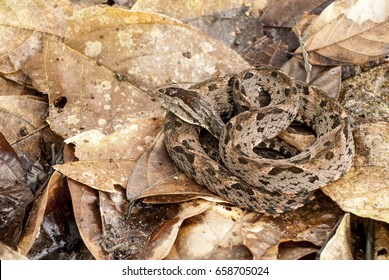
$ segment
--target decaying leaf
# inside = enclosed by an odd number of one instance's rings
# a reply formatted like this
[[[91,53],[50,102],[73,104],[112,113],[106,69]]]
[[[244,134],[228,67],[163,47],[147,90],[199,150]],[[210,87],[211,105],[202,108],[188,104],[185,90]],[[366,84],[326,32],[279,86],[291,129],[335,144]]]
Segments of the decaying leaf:
[[[29,153],[37,158],[39,158],[40,153],[41,131],[46,125],[42,117],[47,107],[47,103],[41,98],[29,95],[18,96],[10,95],[6,96],[0,96],[0,130],[17,151],[24,151],[25,153]]]
[[[0,243],[0,259],[3,260],[28,260],[28,258],[23,255],[24,254],[19,253],[8,246],[2,243]]]
[[[78,161],[74,162],[68,162],[54,167],[62,173],[75,180],[99,190],[113,192],[115,192],[115,186],[120,186],[124,188],[127,184],[128,177],[136,161],[139,157],[153,141],[157,133],[159,133],[163,120],[159,118],[153,118],[149,119],[134,120],[122,128],[117,130],[111,134],[106,135],[96,130],[86,131],[64,141],[67,143],[72,143],[76,145],[75,151]]]
[[[29,90],[25,87],[17,83],[7,79],[2,76],[0,76],[0,94],[1,96],[6,95],[25,95],[29,94]]]
[[[81,239],[79,233],[76,229],[76,224],[72,210],[72,202],[70,197],[69,190],[64,177],[57,173],[52,179],[47,187],[49,187],[46,207],[44,216],[39,228],[39,232],[35,237],[35,242],[29,251],[27,256],[31,259],[88,259],[90,255]]]
[[[22,236],[18,244],[18,249],[21,254],[27,255],[29,251],[33,245],[39,232],[40,227],[43,220],[46,208],[48,197],[49,189],[54,188],[58,184],[61,179],[60,173],[56,172],[50,177],[50,180],[48,184],[44,189],[40,195],[33,203],[31,212],[26,225]]]
[[[69,2],[62,0],[52,0],[48,1],[42,0],[27,0],[23,1],[11,0],[5,0],[0,2],[0,31],[2,42],[0,49],[0,72],[5,73],[12,73],[20,70],[26,60],[41,50],[41,39],[42,33],[49,34],[60,37],[64,35],[66,28],[65,14],[70,10]]]
[[[339,180],[323,188],[323,191],[335,201],[345,211],[351,212],[356,215],[382,221],[389,222],[389,206],[389,196],[388,179],[389,169],[381,167],[363,167],[349,172]]]
[[[125,186],[127,183],[129,170],[133,168],[135,162],[126,160],[123,161],[119,160],[98,160],[94,161],[90,161],[72,162],[60,165],[55,165],[54,168],[58,171],[77,181],[99,190],[111,192],[115,192],[116,186]]]
[[[385,123],[378,123],[374,124],[365,124],[360,126],[354,134],[356,151],[355,161],[355,168],[349,172],[343,177],[321,189],[335,201],[345,211],[350,212],[356,215],[382,221],[389,222],[389,190],[388,186],[389,178],[388,172],[389,138],[389,126]]]
[[[321,252],[320,257],[321,260],[352,260],[353,258],[351,250],[351,244],[350,238],[351,240],[350,231],[350,214],[346,213],[338,227],[335,234],[329,241]]]
[[[289,1],[270,1],[266,7],[263,14],[261,18],[262,23],[265,25],[275,27],[273,26],[282,27],[292,27],[297,19],[296,17],[301,16],[303,12],[308,12],[321,5],[325,1],[319,0],[308,1],[300,0],[291,0]]]
[[[15,151],[10,152],[10,147],[0,132],[0,148],[1,146],[0,155],[0,214],[2,222],[0,224],[0,238],[1,242],[13,248],[16,248],[23,229],[23,221],[25,217],[27,208],[33,200],[34,197],[30,188],[27,184],[26,176],[26,172],[23,168],[21,163],[16,155]]]
[[[389,260],[389,226],[387,223],[377,222],[375,224],[375,229],[374,250],[374,259],[379,260]]]
[[[387,31],[389,27],[389,7],[386,0],[373,1],[365,0],[341,1],[339,0],[329,5],[320,15],[307,33],[310,34],[306,41],[305,48],[309,55],[309,62],[313,64],[329,65],[344,64],[361,64],[385,55],[389,53],[389,34]],[[328,63],[328,59],[333,61]],[[300,48],[297,53],[301,52]]]
[[[99,198],[98,191],[70,179],[68,181],[69,190],[71,195],[74,215],[78,229],[83,241],[93,256],[95,258],[100,260],[109,259],[108,254],[102,250],[100,244],[102,240],[102,230],[101,219],[98,202],[99,202]]]
[[[180,229],[172,251],[168,254],[167,259],[252,259],[251,253],[243,245],[241,230],[243,219],[246,213],[239,208],[235,207],[215,204],[211,206],[202,214],[186,220]]]
[[[162,259],[166,257],[171,250],[174,243],[177,237],[178,232],[184,220],[189,218],[200,214],[210,207],[213,203],[208,201],[200,200],[196,200],[180,204],[180,211],[173,217],[169,220],[164,222],[160,228],[153,235],[148,246],[148,250],[145,256],[145,259]]]
[[[155,14],[137,13],[115,8],[94,7],[78,11],[69,22],[65,43],[59,42],[47,37],[43,37],[43,51],[28,61],[25,70],[32,79],[36,88],[49,94],[49,102],[50,116],[48,120],[52,129],[66,138],[86,130],[97,129],[104,133],[110,133],[120,128],[133,119],[155,117],[160,117],[164,114],[155,98],[140,89],[149,90],[161,85],[176,82],[196,82],[215,75],[238,71],[247,67],[247,63],[233,51],[202,33],[198,30],[173,19]],[[180,39],[179,44],[175,43],[178,36]],[[46,64],[45,68],[39,67]]]
[[[164,144],[164,138],[162,132],[154,142],[142,155],[137,162],[132,171],[127,186],[127,197],[131,202],[135,199],[142,199],[149,202],[156,203],[165,203],[180,202],[198,198],[209,198],[213,201],[222,201],[213,194],[204,187],[199,185],[194,181],[181,172],[179,172],[168,154]]]
[[[97,130],[91,130],[72,137],[65,140],[66,144],[73,143],[75,146],[75,154],[79,161],[88,160],[93,160],[110,159],[114,160],[137,159],[154,140],[156,136],[159,132],[165,120],[161,118],[152,118],[150,119],[141,119],[135,120],[129,123],[124,127],[108,135],[103,134]]]
[[[329,198],[321,194],[309,204],[304,207],[292,212],[282,214],[276,217],[268,217],[264,215],[257,215],[254,213],[247,217],[242,229],[244,243],[252,253],[254,259],[277,259],[282,253],[282,249],[281,244],[286,242],[290,243],[292,240],[295,249],[300,253],[301,247],[306,248],[306,242],[311,243],[311,249],[306,253],[311,253],[314,247],[318,248],[325,242],[326,238],[339,219],[341,211]],[[301,254],[292,253],[291,243],[286,249],[289,255],[293,255],[301,257]]]
[[[251,12],[251,7],[240,7],[232,9],[224,10],[219,12],[204,16],[184,20],[189,24],[198,28],[205,32],[212,37],[222,42],[234,50],[240,53],[246,48],[252,45],[255,39],[263,35],[261,25],[257,18]]]
[[[251,46],[243,51],[242,55],[245,59],[247,61],[253,66],[264,64],[265,65],[271,65],[277,67],[281,67],[287,60],[287,46],[285,42],[279,41],[272,41],[266,36],[262,36]]]
[[[99,244],[104,252],[109,253],[109,258],[116,259],[162,259],[168,254],[176,238],[178,230],[181,224],[186,218],[197,215],[206,210],[211,204],[211,202],[201,201],[193,201],[181,204],[161,205],[143,205],[135,206],[128,219],[125,219],[128,210],[124,192],[110,193],[104,193],[100,192],[100,210],[103,222],[102,227],[102,233]],[[95,238],[99,237],[96,234]]]
[[[252,7],[254,11],[255,10],[263,8],[267,1],[263,0],[217,0],[213,1],[181,0],[138,0],[133,6],[131,10],[141,12],[152,12],[164,14],[178,19],[199,17],[200,16],[209,15],[213,13],[239,7],[246,6]]]
[[[309,74],[309,81],[307,81],[307,73],[301,60],[293,58],[289,60],[280,68],[291,76],[299,80],[304,81],[321,89],[326,92],[329,96],[333,98],[338,99],[341,88],[342,83],[341,82],[342,75],[341,70],[341,66],[329,67],[313,65],[310,73]]]
[[[389,98],[388,100],[389,92],[389,69],[388,65],[380,67],[375,67],[354,77],[348,79],[342,82],[342,87],[339,102],[354,115],[360,118],[362,118],[370,122],[375,122],[384,121],[389,122]]]

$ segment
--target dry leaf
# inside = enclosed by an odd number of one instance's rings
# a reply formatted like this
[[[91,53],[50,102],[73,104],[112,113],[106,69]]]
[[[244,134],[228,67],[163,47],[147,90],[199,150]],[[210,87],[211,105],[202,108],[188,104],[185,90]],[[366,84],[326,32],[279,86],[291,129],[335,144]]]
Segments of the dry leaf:
[[[134,119],[154,117],[162,117],[164,113],[155,99],[139,89],[150,90],[160,85],[175,82],[196,82],[215,75],[239,71],[247,67],[246,63],[233,51],[202,33],[198,30],[173,19],[154,14],[137,13],[115,8],[94,7],[78,11],[70,22],[65,43],[56,41],[47,37],[43,37],[43,51],[28,61],[25,70],[32,79],[36,88],[43,92],[48,92],[50,113],[48,121],[53,130],[66,138],[86,130],[97,129],[104,133],[110,133]],[[176,43],[176,37],[180,37],[180,44]],[[43,69],[40,65],[47,65]]]
[[[342,82],[342,86],[340,98],[340,103],[354,115],[360,118],[364,118],[369,122],[375,122],[384,121],[389,122],[389,69],[388,65],[384,65],[381,67],[375,67],[354,77],[348,79]]]
[[[296,17],[302,16],[303,12],[307,12],[312,10],[320,5],[325,1],[321,0],[315,0],[311,1],[297,0],[292,0],[288,1],[271,1],[266,7],[261,17],[261,21],[264,25],[274,27],[292,27],[297,19]]]
[[[338,99],[341,88],[342,74],[341,70],[341,66],[333,67],[328,67],[313,65],[310,74],[310,78],[309,83],[321,89],[327,93],[331,98]],[[287,73],[291,76],[299,80],[307,82],[307,73],[301,60],[294,58],[292,58],[283,65],[281,69]]]
[[[246,212],[239,208],[217,204],[210,207],[202,214],[186,220],[180,229],[172,251],[168,254],[167,259],[179,259],[183,260],[194,259],[251,259],[251,254],[243,245],[241,232],[242,220]]]
[[[321,194],[309,204],[304,207],[292,212],[282,214],[275,217],[268,217],[264,215],[258,215],[254,213],[246,217],[246,220],[242,228],[244,244],[249,248],[253,255],[254,259],[277,259],[280,253],[282,243],[293,241],[295,249],[300,252],[301,248],[300,242],[304,242],[301,246],[307,247],[304,243],[308,242],[316,246],[321,246],[325,241],[327,236],[331,231],[333,227],[337,222],[341,211],[329,198]],[[301,257],[301,255],[295,253],[291,253],[291,246],[289,243],[288,253],[297,256]],[[312,250],[307,252],[311,253]]]
[[[97,160],[108,159],[119,160],[130,159],[134,160],[139,158],[150,144],[152,144],[156,136],[159,132],[165,120],[161,118],[153,118],[151,119],[147,119],[135,120],[129,123],[121,129],[117,130],[111,134],[106,135],[96,130],[87,131],[65,140],[67,144],[71,143],[75,144],[75,155],[80,161],[85,160]]]
[[[144,90],[150,90],[162,85],[172,83],[195,83],[216,75],[240,71],[248,67],[246,62],[235,52],[221,43],[209,37],[199,30],[172,18],[156,14],[141,13],[112,8],[95,8],[85,9],[74,15],[73,20],[69,22],[69,28],[66,38],[67,45],[93,60],[113,71],[118,75],[122,75],[132,84]]]
[[[144,152],[135,165],[128,181],[127,188],[127,197],[130,201],[142,198],[145,202],[160,203],[174,203],[185,201],[196,198],[215,197],[215,195],[209,191],[203,186],[198,185],[194,180],[190,179],[182,172],[178,172],[175,166],[167,152],[164,143],[163,132],[156,139],[154,143]],[[221,201],[221,199],[216,200]]]
[[[66,163],[61,165],[56,165],[54,168],[69,177],[77,181],[103,191],[115,192],[115,185],[120,186],[124,188],[127,184],[128,177],[136,161],[139,157],[153,141],[156,134],[159,133],[163,120],[158,118],[152,118],[152,119],[134,120],[122,128],[117,130],[111,134],[105,135],[96,130],[86,131],[64,141],[67,143],[74,143],[76,147],[75,153],[79,161]]]
[[[11,0],[5,0],[0,2],[0,36],[2,39],[2,43],[0,47],[0,72],[7,73],[12,73],[20,70],[26,60],[41,50],[41,39],[42,33],[50,34],[56,36],[61,37],[65,34],[66,26],[65,13],[70,12],[71,8],[69,1],[57,0],[52,0],[48,1],[42,0],[27,0],[23,1]]]
[[[136,163],[131,173],[126,187],[127,193],[127,198],[131,201],[140,196],[146,189],[151,188],[159,181],[163,181],[171,175],[176,173],[175,166],[167,152],[164,145],[163,131],[156,138],[152,145],[144,152]]]
[[[28,258],[23,255],[12,249],[8,246],[2,243],[0,243],[0,260],[28,260]]]
[[[267,1],[268,0],[222,0],[208,1],[186,0],[138,0],[131,9],[132,11],[145,12],[152,12],[164,14],[178,19],[187,18],[192,18],[207,15],[213,14],[213,13],[229,9],[236,8],[244,6],[248,6],[253,7],[254,10],[263,8]]]
[[[42,221],[43,221],[47,203],[49,190],[51,188],[55,188],[55,186],[58,186],[60,180],[62,180],[60,173],[54,172],[50,178],[48,185],[44,189],[40,195],[33,203],[31,211],[22,236],[18,244],[18,249],[21,254],[27,255],[29,251],[33,245],[39,232]]]
[[[166,257],[171,250],[183,222],[186,219],[200,214],[210,207],[212,203],[207,201],[201,200],[196,200],[180,204],[180,210],[175,217],[173,217],[169,220],[164,222],[164,224],[160,227],[159,231],[156,231],[151,238],[150,242],[148,246],[148,251],[145,256],[145,259],[162,259]]]
[[[38,89],[49,94],[49,105],[50,115],[48,119],[51,129],[65,138],[90,129],[98,129],[104,133],[109,133],[124,126],[134,118],[144,118],[163,115],[162,111],[158,110],[159,105],[144,93],[127,83],[117,80],[114,73],[106,68],[98,65],[95,61],[88,59],[80,53],[57,41],[44,36],[44,52],[29,60],[26,66]],[[46,68],[41,68],[42,64],[46,64]]]
[[[117,160],[97,160],[95,161],[90,161],[72,162],[60,165],[55,165],[53,168],[71,178],[79,182],[89,186],[95,189],[110,192],[116,192],[116,186],[125,186],[127,183],[129,170],[133,168],[135,162],[126,160],[125,161]]]
[[[351,250],[351,243],[350,220],[350,213],[346,213],[343,218],[336,231],[334,236],[330,239],[322,251],[320,255],[320,260],[352,260],[353,258]]]
[[[39,133],[46,125],[42,118],[47,107],[47,103],[41,98],[29,95],[18,96],[10,95],[6,96],[0,96],[0,130],[15,149],[27,153],[39,159],[40,154],[41,134]]]
[[[274,41],[270,40],[267,36],[263,36],[257,40],[253,45],[246,49],[242,52],[242,56],[253,66],[260,65],[271,65],[280,68],[287,60],[287,46],[285,42],[279,41]]]
[[[0,225],[0,241],[10,246],[16,248],[23,229],[23,221],[28,207],[34,198],[31,190],[26,181],[26,172],[23,168],[19,159],[14,152],[8,152],[10,147],[2,142],[6,142],[5,138],[0,134],[0,139],[2,150],[0,150],[0,199],[1,203],[0,214],[2,218]]]
[[[25,95],[29,94],[29,90],[25,87],[17,83],[0,76],[0,96],[7,95]]]
[[[309,63],[323,65],[329,64],[326,59],[334,60],[330,65],[341,64],[362,64],[385,55],[389,53],[389,34],[387,31],[389,27],[389,6],[386,0],[373,1],[365,0],[341,1],[338,0],[329,5],[321,14],[307,33],[311,34],[306,40],[305,49],[309,55]],[[325,57],[322,59],[314,54]],[[302,52],[300,48],[296,53]]]
[[[343,177],[321,189],[335,201],[345,212],[351,212],[356,215],[382,221],[389,222],[389,190],[388,186],[389,178],[388,172],[389,146],[389,127],[387,123],[378,123],[374,124],[365,124],[360,126],[354,133],[356,155],[354,160],[355,164],[355,168],[349,172]]]
[[[374,259],[379,260],[389,260],[389,225],[386,223],[375,222],[375,230],[374,251]]]
[[[221,11],[211,15],[198,17],[185,20],[185,22],[202,30],[212,37],[222,42],[239,53],[254,43],[255,39],[263,35],[262,27],[257,17],[253,16],[250,12],[250,7],[240,7]]]
[[[71,195],[74,215],[80,235],[84,243],[91,253],[93,257],[100,260],[105,259],[109,259],[108,253],[102,250],[100,244],[102,240],[102,233],[101,218],[98,205],[99,199],[98,191],[84,185],[68,178],[69,191]]]
[[[168,254],[176,238],[178,230],[181,224],[186,218],[194,216],[206,210],[211,204],[210,202],[200,201],[193,201],[179,205],[159,206],[141,205],[135,206],[128,220],[124,219],[127,209],[127,205],[123,192],[114,194],[100,193],[100,197],[101,213],[103,221],[103,238],[101,244],[102,248],[110,254],[110,258],[117,259],[162,259]]]
[[[366,217],[377,220],[384,221],[389,223],[389,195],[388,180],[389,169],[381,167],[362,167],[348,173],[343,177],[337,181],[321,189],[329,196],[345,211],[350,212],[361,217]]]

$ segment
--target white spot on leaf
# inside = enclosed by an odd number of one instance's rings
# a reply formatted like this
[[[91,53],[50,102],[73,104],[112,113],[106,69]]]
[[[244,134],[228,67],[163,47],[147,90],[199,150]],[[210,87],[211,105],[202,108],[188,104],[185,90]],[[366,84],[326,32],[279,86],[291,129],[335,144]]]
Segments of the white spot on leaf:
[[[102,49],[102,43],[98,41],[90,42],[92,41],[88,41],[84,43],[86,46],[84,50],[84,54],[90,57],[94,57],[99,55],[101,53]]]
[[[104,119],[100,118],[98,121],[98,125],[101,126],[103,126],[108,122]]]

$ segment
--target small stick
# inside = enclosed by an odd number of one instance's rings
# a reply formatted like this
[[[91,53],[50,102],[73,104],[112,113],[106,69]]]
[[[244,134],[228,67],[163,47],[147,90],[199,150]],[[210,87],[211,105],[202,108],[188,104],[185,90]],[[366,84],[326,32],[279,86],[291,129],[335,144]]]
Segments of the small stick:
[[[375,226],[375,221],[371,219],[368,219],[367,232],[366,240],[365,257],[366,260],[373,260],[374,254],[374,246]]]

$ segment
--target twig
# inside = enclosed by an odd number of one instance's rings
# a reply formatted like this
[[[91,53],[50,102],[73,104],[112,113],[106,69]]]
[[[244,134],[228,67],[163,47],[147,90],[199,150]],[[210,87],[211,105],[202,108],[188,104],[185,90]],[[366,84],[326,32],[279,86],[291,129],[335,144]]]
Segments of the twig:
[[[299,28],[295,19],[293,15],[293,20],[294,22],[297,35],[303,58],[304,62],[304,67],[307,74],[305,83],[309,83],[311,79],[311,75],[312,65],[309,63],[308,58],[308,54],[305,49],[305,43],[301,35]]]
[[[375,226],[375,221],[371,219],[368,219],[367,232],[366,241],[365,256],[366,260],[373,260],[374,254],[374,246]]]

